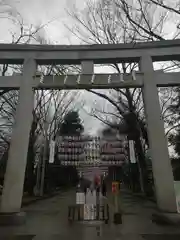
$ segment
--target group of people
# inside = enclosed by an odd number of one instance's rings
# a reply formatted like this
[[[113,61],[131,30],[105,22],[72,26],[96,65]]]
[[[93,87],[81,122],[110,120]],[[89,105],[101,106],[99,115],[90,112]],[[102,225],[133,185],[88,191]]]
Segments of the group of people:
[[[100,177],[101,176],[95,176],[94,181],[92,181],[89,187],[87,188],[87,186],[84,187],[84,191],[85,195],[87,193],[87,189],[89,188],[92,193],[93,193],[94,189],[95,190],[97,195],[98,194],[101,192],[103,196],[106,196],[107,194],[107,189],[105,181],[105,179]]]

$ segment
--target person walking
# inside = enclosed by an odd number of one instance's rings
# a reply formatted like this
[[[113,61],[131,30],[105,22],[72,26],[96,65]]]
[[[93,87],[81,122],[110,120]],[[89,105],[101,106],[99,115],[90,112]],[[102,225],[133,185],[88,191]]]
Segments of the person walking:
[[[84,185],[84,193],[86,196],[87,192],[87,187],[88,186]]]
[[[105,180],[103,178],[102,185],[102,195],[105,196],[107,195],[107,190]]]
[[[100,177],[99,176],[95,176],[95,187],[97,192],[101,191],[100,190]]]
[[[93,194],[94,186],[93,185],[93,181],[90,186],[91,193]]]

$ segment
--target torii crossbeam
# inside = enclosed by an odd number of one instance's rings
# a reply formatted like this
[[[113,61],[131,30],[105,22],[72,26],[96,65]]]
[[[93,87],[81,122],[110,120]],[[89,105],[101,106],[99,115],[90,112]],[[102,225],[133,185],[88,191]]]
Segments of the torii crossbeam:
[[[176,213],[177,211],[172,170],[167,147],[167,141],[164,133],[164,129],[159,102],[157,87],[166,86],[173,86],[180,85],[180,73],[175,72],[167,73],[160,71],[154,71],[153,66],[153,61],[163,61],[180,60],[180,40],[170,40],[166,41],[126,44],[84,45],[78,46],[26,45],[0,44],[0,64],[23,64],[23,73],[19,76],[12,76],[0,77],[0,88],[20,89],[19,103],[17,108],[16,123],[13,132],[9,154],[1,204],[1,214],[16,213],[20,211],[22,198],[25,171],[30,129],[32,120],[33,98],[33,88],[38,89],[84,89],[100,88],[104,89],[113,88],[131,88],[141,87],[143,91],[143,96],[145,108],[152,162],[154,179],[156,191],[157,205],[160,210],[166,212]],[[82,68],[81,75],[55,76],[44,76],[42,82],[36,74],[37,65],[44,65],[58,64],[80,64]],[[94,74],[94,64],[105,64],[123,63],[125,62],[130,63],[135,62],[139,64],[139,71],[135,75],[129,74],[122,75],[116,74]]]

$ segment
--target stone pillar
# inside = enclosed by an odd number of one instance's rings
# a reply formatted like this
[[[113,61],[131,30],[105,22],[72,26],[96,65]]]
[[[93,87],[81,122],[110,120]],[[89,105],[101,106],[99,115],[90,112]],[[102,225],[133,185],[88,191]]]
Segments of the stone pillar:
[[[93,74],[94,72],[94,65],[93,61],[82,61],[81,64],[81,70],[82,74]]]
[[[20,88],[19,99],[17,108],[16,113],[15,123],[14,125],[9,154],[6,171],[3,191],[1,205],[1,210],[0,208],[1,213],[16,213],[20,211],[22,199],[23,191],[24,180],[26,165],[28,146],[29,140],[29,135],[31,127],[32,119],[32,113],[34,102],[34,94],[32,88],[32,81],[36,71],[36,65],[35,60],[31,59],[26,59],[24,62],[23,71],[23,75],[21,84]]]
[[[140,70],[144,73],[144,77],[143,94],[146,117],[148,132],[148,137],[149,141],[152,160],[152,164],[155,186],[158,209],[165,212],[169,212],[173,213],[177,212],[174,184],[173,174],[168,152],[167,141],[164,130],[164,125],[161,113],[157,86],[153,76],[154,73],[152,60],[150,56],[142,56],[140,63]]]

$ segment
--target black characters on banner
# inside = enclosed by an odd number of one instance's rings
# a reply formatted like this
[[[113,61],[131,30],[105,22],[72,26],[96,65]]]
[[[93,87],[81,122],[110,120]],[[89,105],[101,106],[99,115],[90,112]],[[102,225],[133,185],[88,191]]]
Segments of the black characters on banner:
[[[59,137],[59,138],[56,143],[57,145],[58,152],[58,156],[60,163],[60,164],[67,165],[73,165],[77,166],[82,165],[91,165],[95,166],[104,165],[121,165],[124,161],[125,156],[124,151],[124,146],[123,141],[116,138],[111,139],[111,141],[108,139],[98,137],[74,136],[67,136],[63,137]]]

